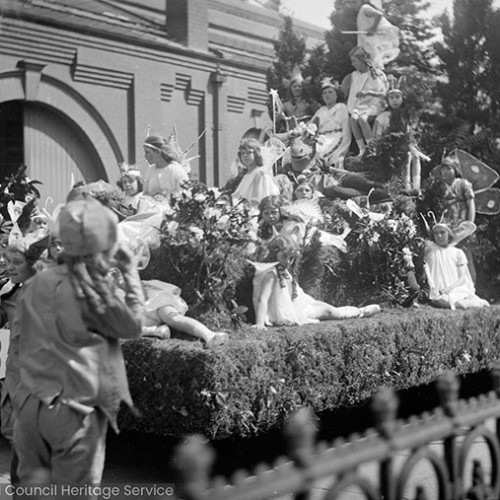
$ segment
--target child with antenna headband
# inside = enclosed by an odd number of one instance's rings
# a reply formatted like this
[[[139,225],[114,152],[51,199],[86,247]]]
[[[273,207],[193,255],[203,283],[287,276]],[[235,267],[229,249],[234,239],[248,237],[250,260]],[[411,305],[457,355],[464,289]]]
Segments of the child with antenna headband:
[[[477,307],[488,307],[489,303],[476,295],[474,284],[471,277],[465,252],[455,246],[461,241],[475,231],[477,225],[466,220],[453,229],[442,221],[436,222],[435,217],[432,230],[424,219],[431,240],[427,244],[425,250],[425,269],[430,288],[429,297],[432,305],[439,308],[462,309]]]

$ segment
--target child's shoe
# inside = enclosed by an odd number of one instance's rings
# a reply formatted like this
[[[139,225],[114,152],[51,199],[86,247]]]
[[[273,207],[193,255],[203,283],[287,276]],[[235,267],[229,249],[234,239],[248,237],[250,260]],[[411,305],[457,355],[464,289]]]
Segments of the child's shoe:
[[[359,317],[370,317],[381,312],[381,307],[377,304],[373,304],[360,308],[361,313]]]
[[[229,338],[228,334],[224,332],[215,332],[215,333],[205,344],[205,348],[210,349],[226,344]]]
[[[161,325],[159,326],[146,326],[142,327],[141,337],[152,337],[157,338],[163,340],[170,339],[171,335],[170,328],[166,325]]]

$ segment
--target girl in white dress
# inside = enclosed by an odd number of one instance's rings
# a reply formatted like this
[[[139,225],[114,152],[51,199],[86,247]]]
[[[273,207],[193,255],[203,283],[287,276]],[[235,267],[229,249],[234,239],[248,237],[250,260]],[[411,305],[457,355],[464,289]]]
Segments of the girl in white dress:
[[[314,122],[318,124],[318,133],[323,135],[324,139],[322,143],[318,143],[316,148],[318,157],[324,159],[328,165],[334,166],[338,163],[340,158],[346,154],[349,149],[351,138],[351,132],[349,126],[349,116],[346,104],[338,101],[340,86],[330,78],[326,78],[321,81],[322,91],[322,98],[325,105],[318,110],[311,119],[311,123]]]
[[[183,159],[178,156],[172,146],[171,141],[163,137],[151,135],[147,137],[144,143],[144,149],[145,157],[150,166],[146,172],[144,182],[143,194],[151,197],[160,202],[164,201],[169,202],[170,196],[179,194],[183,183],[189,179],[189,166],[183,163]]]
[[[399,29],[391,24],[384,15],[381,0],[355,0],[355,5],[359,6],[359,10],[357,16],[357,28],[358,34],[357,41],[357,45],[362,47],[368,52],[375,67],[383,69],[386,64],[396,59],[399,54]]]
[[[361,47],[355,47],[349,54],[355,71],[346,76],[342,83],[342,90],[348,95],[347,106],[350,117],[350,123],[351,129],[359,149],[359,156],[363,155],[367,144],[372,139],[372,125],[376,118],[385,108],[385,99],[388,88],[388,84],[387,79],[383,71],[374,67],[371,62],[368,53]]]
[[[274,182],[272,176],[272,158],[265,158],[264,149],[256,139],[250,138],[243,140],[240,144],[238,154],[238,158],[246,171],[236,189],[233,193],[233,197],[241,199],[246,199],[252,206],[257,207],[264,197],[274,195],[279,195],[279,188]]]
[[[436,223],[432,229],[432,241],[428,242],[425,251],[426,272],[430,288],[429,299],[435,307],[454,309],[465,309],[475,307],[488,307],[489,303],[475,294],[475,288],[469,270],[466,256],[463,250],[456,247],[457,239],[450,227],[443,223]],[[466,224],[476,226],[470,222],[463,222]]]
[[[300,253],[299,246],[292,237],[278,235],[268,245],[267,263],[252,263],[256,269],[253,281],[253,301],[256,318],[255,328],[263,329],[267,326],[288,325],[298,325],[316,323],[323,320],[344,319],[348,318],[367,317],[377,314],[381,310],[379,305],[369,305],[361,308],[349,306],[337,307],[315,299],[303,291],[297,282],[298,260]]]

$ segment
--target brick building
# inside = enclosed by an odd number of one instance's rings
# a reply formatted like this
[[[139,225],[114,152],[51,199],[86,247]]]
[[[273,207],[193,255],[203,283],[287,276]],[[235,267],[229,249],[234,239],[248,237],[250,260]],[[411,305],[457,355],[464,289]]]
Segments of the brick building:
[[[278,12],[241,0],[0,0],[0,174],[2,178],[17,168],[23,162],[28,165],[30,178],[42,180],[42,203],[49,195],[56,203],[63,201],[69,187],[74,181],[104,179],[115,183],[119,173],[118,164],[124,160],[146,169],[142,146],[149,127],[152,134],[168,135],[176,123],[181,146],[188,148],[204,130],[204,134],[189,156],[200,155],[191,165],[199,179],[211,185],[220,185],[227,179],[239,140],[244,131],[253,126],[261,127],[269,123],[265,74],[273,56],[272,42],[277,36],[282,22]],[[320,29],[306,23],[296,22],[296,29],[306,35],[310,46],[321,43],[323,35]]]

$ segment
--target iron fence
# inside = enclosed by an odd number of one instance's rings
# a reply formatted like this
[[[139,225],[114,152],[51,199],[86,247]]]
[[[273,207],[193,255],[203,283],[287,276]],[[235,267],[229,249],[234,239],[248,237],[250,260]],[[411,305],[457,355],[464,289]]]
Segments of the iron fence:
[[[229,479],[209,477],[216,454],[202,436],[189,436],[176,448],[173,463],[176,474],[176,490],[178,497],[187,500],[259,500],[277,498],[334,500],[350,493],[350,498],[395,500],[410,499],[426,500],[431,496],[441,500],[498,499],[500,491],[499,465],[500,461],[500,359],[492,369],[494,390],[475,398],[459,400],[459,379],[451,373],[442,374],[436,384],[441,405],[434,410],[405,420],[397,420],[398,399],[391,389],[383,389],[374,396],[371,404],[376,424],[361,435],[352,435],[347,440],[338,439],[332,443],[316,442],[316,419],[309,409],[303,408],[290,415],[283,428],[289,456],[279,458],[273,465],[260,465],[252,472],[240,470]],[[425,463],[429,468],[434,487],[429,493],[429,477],[418,479],[417,469]],[[479,442],[484,449],[480,457],[473,459],[472,448]],[[371,466],[371,474],[366,470]]]

